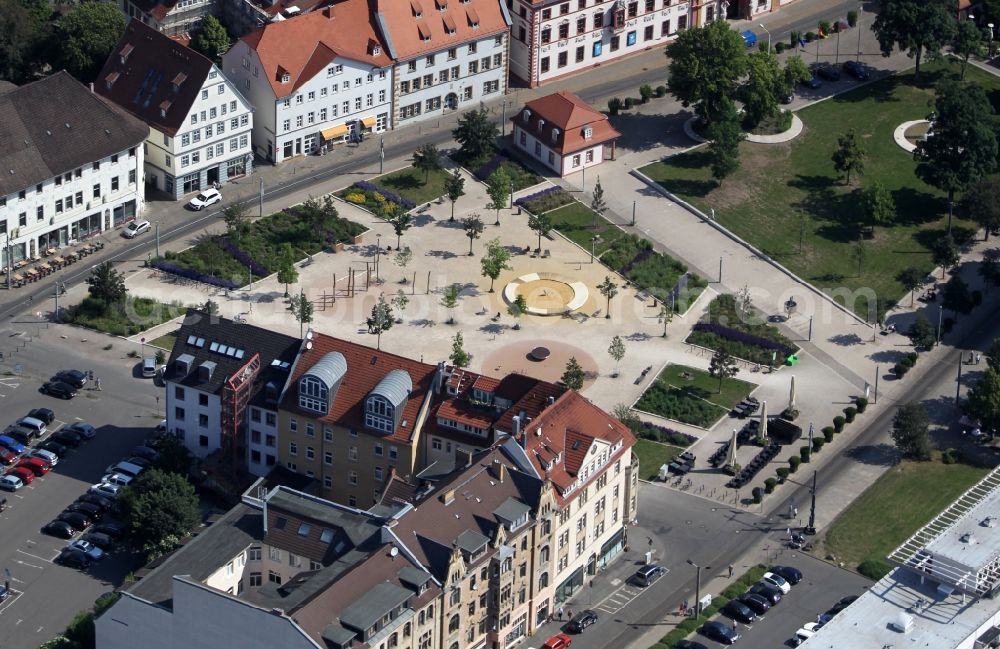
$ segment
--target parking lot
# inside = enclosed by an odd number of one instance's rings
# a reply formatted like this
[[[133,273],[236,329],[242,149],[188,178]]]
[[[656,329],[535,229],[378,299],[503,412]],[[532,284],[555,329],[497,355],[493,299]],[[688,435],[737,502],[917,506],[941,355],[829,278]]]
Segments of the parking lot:
[[[102,477],[106,466],[125,457],[132,448],[147,438],[163,414],[157,411],[156,395],[160,393],[150,380],[135,377],[138,360],[125,356],[134,346],[128,342],[69,327],[43,327],[14,318],[0,334],[0,351],[5,352],[0,381],[0,428],[15,422],[37,406],[53,409],[56,418],[46,437],[66,424],[84,420],[97,428],[97,437],[70,451],[50,472],[15,492],[0,492],[7,500],[7,507],[0,515],[0,565],[13,593],[0,607],[0,635],[4,649],[33,649],[60,632],[79,610],[89,608],[101,594],[112,590],[140,565],[140,557],[117,551],[83,572],[53,564],[53,560],[68,541],[40,534],[40,529]],[[39,393],[39,387],[60,369],[92,370],[101,380],[101,391],[92,389],[93,383],[81,390],[76,398],[66,401]]]

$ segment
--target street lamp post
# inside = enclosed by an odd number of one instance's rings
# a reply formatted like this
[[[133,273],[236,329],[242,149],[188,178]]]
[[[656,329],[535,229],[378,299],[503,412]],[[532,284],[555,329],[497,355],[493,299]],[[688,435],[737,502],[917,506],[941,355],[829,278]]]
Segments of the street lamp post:
[[[874,386],[873,399],[873,404],[877,404],[878,386],[879,377],[880,371],[880,367],[876,364],[875,382]]]
[[[591,237],[591,243],[592,245],[590,262],[592,265],[594,262],[596,243],[598,239],[596,235]]]
[[[817,472],[814,470],[813,482],[811,490],[811,508],[808,526],[803,530],[805,534],[812,535],[816,534],[815,522],[816,506],[816,488]]]
[[[837,40],[835,58],[835,65],[839,65],[839,58],[840,42],[841,30],[838,23],[837,34]]]
[[[509,184],[510,200],[510,209],[513,209],[513,196],[514,190],[512,181],[511,180]]]
[[[958,357],[958,366],[956,382],[956,394],[955,401],[957,407],[960,402],[960,393],[962,374],[962,353],[960,350]]]
[[[994,36],[994,23],[987,23],[989,29],[988,42],[988,56],[992,58],[993,54],[992,43]]]
[[[687,563],[696,568],[696,596],[695,619],[699,618],[701,611],[701,599],[700,595],[701,577],[702,566],[698,565],[688,558]],[[706,566],[705,569],[710,570],[711,566]]]
[[[633,228],[636,224],[636,202],[634,199],[633,203],[632,212],[632,220],[631,225]]]
[[[861,24],[863,9],[863,5],[858,8],[858,20],[857,24],[858,32],[858,41],[856,61],[860,65],[861,43],[861,39],[862,31]]]
[[[943,316],[943,305],[939,305],[939,316],[937,329],[936,344],[939,345],[941,340],[941,336]]]
[[[381,233],[376,234],[376,251],[375,266],[376,284],[379,280],[379,262],[381,251],[381,247],[380,243]]]
[[[771,50],[771,33],[762,23],[758,23],[759,27],[760,27],[766,32],[767,36],[767,47],[769,53]]]

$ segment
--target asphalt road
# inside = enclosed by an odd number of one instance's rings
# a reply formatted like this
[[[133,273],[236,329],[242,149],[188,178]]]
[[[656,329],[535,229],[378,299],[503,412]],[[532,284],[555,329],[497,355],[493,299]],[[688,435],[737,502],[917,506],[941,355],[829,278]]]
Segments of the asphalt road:
[[[158,420],[153,382],[133,376],[137,360],[125,357],[129,344],[119,340],[110,351],[102,350],[110,339],[67,327],[48,327],[14,320],[0,335],[6,341],[21,340],[25,347],[2,367],[11,372],[16,362],[22,366],[21,373],[0,375],[0,407],[7,417],[0,424],[12,423],[34,407],[50,407],[58,418],[49,429],[54,431],[60,424],[83,420],[99,428],[97,437],[67,454],[52,471],[16,493],[0,492],[9,501],[6,510],[0,514],[0,569],[9,570],[14,595],[0,606],[0,645],[5,649],[33,649],[60,632],[77,612],[90,607],[101,594],[112,590],[140,565],[140,557],[114,553],[85,573],[52,564],[52,560],[68,542],[39,534],[40,528],[101,478],[107,465],[126,456],[129,450],[148,436]],[[68,402],[38,393],[39,386],[55,371],[62,368],[92,369],[102,381],[102,391],[82,390],[77,398]]]

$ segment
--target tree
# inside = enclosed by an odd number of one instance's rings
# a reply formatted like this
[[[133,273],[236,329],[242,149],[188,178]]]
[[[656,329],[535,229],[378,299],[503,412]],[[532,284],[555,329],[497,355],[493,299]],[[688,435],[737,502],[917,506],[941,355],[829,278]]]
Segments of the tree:
[[[991,366],[968,392],[966,401],[963,409],[971,418],[979,420],[982,427],[988,430],[994,430],[1000,427],[1000,372],[995,366]]]
[[[863,173],[867,154],[855,128],[851,128],[847,133],[838,138],[838,146],[832,157],[835,170],[840,173],[846,174],[846,185],[850,185],[852,172],[856,172],[860,177]]]
[[[230,39],[226,29],[216,17],[210,14],[203,19],[197,32],[189,44],[191,48],[218,64],[221,60],[221,56],[230,48]]]
[[[516,322],[513,328],[516,329],[520,329],[519,318],[527,311],[528,307],[526,298],[521,294],[517,294],[513,302],[508,305],[508,314],[514,317]]]
[[[931,455],[931,444],[929,434],[929,418],[922,404],[911,402],[899,407],[893,421],[893,428],[890,434],[896,446],[905,457],[918,460],[929,460]]]
[[[58,63],[84,84],[94,80],[114,47],[124,32],[125,26],[124,15],[115,3],[97,2],[86,2],[76,6],[74,10],[60,19],[54,38],[58,44]]]
[[[915,267],[909,267],[901,271],[897,276],[897,281],[905,287],[911,294],[911,307],[914,303],[914,291],[922,285],[927,274],[920,269]]]
[[[884,57],[889,57],[895,46],[907,51],[908,56],[916,61],[915,78],[919,81],[921,57],[925,50],[931,54],[937,53],[950,39],[954,31],[957,12],[957,0],[882,0],[872,28]]]
[[[541,238],[546,235],[552,230],[553,226],[551,218],[545,214],[537,215],[531,214],[528,218],[528,227],[538,235],[538,246],[537,250],[541,252]]]
[[[0,78],[19,83],[31,80],[38,66],[38,58],[49,37],[51,27],[49,19],[52,11],[47,0],[0,0]]]
[[[402,269],[403,269],[404,273],[401,283],[406,283],[407,279],[405,272],[406,267],[412,260],[413,255],[409,246],[405,247],[399,248],[394,256],[393,262]]]
[[[507,206],[507,201],[511,187],[511,181],[507,173],[503,167],[499,167],[492,172],[486,180],[487,191],[490,201],[486,208],[496,210],[496,221],[495,225],[500,226],[499,211]]]
[[[868,224],[883,226],[891,225],[896,215],[896,209],[893,196],[881,181],[876,180],[868,187],[861,191],[860,206],[863,217]]]
[[[1000,180],[989,178],[980,181],[973,185],[962,198],[961,205],[967,216],[985,230],[984,239],[988,241],[990,232],[1000,228],[1000,203],[997,199],[1000,194]]]
[[[942,81],[936,86],[935,115],[931,134],[917,144],[913,155],[917,163],[916,174],[924,182],[948,193],[948,231],[951,231],[953,205],[956,192],[964,191],[996,169],[998,148],[996,132],[992,124],[992,107],[984,89],[977,85],[966,85],[951,81]]]
[[[936,333],[934,327],[926,317],[921,313],[911,325],[907,333],[915,347],[927,350],[933,348],[936,342]]]
[[[738,290],[734,298],[738,308],[738,312],[741,322],[749,325],[750,319],[753,309],[752,294],[747,283],[742,288]]]
[[[988,293],[990,288],[1000,282],[1000,262],[998,262],[997,257],[992,255],[988,256],[984,255],[977,272],[983,281],[983,287],[984,293]]]
[[[734,377],[738,372],[737,362],[727,350],[719,348],[713,355],[710,362],[709,372],[711,376],[718,378],[719,382],[718,392],[721,393],[723,381],[728,378]]]
[[[460,145],[461,156],[464,162],[476,161],[481,160],[494,151],[496,139],[499,135],[497,127],[490,120],[488,111],[484,108],[466,111],[459,119],[457,127],[452,132],[453,137]]]
[[[406,208],[400,205],[396,205],[387,220],[392,226],[394,231],[397,236],[397,249],[401,246],[401,235],[413,225],[413,218]]]
[[[1000,337],[992,341],[990,348],[986,351],[985,355],[988,367],[996,369],[1000,372]]]
[[[786,59],[783,71],[783,82],[782,91],[787,93],[791,92],[797,83],[808,81],[812,76],[810,69],[801,56],[793,55]]]
[[[946,284],[943,290],[942,305],[945,309],[951,310],[955,315],[960,314],[968,314],[974,306],[968,284],[957,274],[952,276]]]
[[[748,126],[755,127],[763,121],[777,114],[779,109],[778,97],[784,85],[784,76],[775,55],[769,52],[759,50],[747,55],[748,71],[748,77],[741,90],[741,97]]]
[[[663,324],[664,326],[662,337],[667,338],[667,327],[671,322],[674,316],[674,312],[672,308],[665,303],[661,303],[660,310],[658,314],[658,322]]]
[[[727,21],[715,21],[704,27],[698,27],[682,31],[675,40],[666,47],[666,55],[670,62],[667,86],[671,94],[686,107],[695,104],[695,113],[710,124],[725,113],[724,104],[733,97],[739,80],[743,77],[747,69],[747,57],[745,44],[740,34],[732,29]]]
[[[483,276],[491,279],[489,291],[490,293],[494,292],[494,283],[503,270],[512,270],[509,261],[511,256],[509,250],[501,244],[499,238],[495,238],[486,243],[486,254],[481,260],[481,268]]]
[[[114,505],[119,519],[128,523],[131,536],[140,547],[154,546],[162,539],[170,537],[183,538],[199,524],[201,519],[198,499],[193,486],[183,474],[166,472],[154,467],[142,473],[127,487],[121,489]]]
[[[982,31],[973,20],[960,20],[956,23],[951,45],[953,53],[962,60],[961,79],[964,80],[967,63],[971,55],[981,53],[984,48],[984,36]]]
[[[397,323],[402,323],[401,313],[405,310],[410,300],[401,288],[392,299],[391,304],[392,306],[400,315],[397,319]]]
[[[290,243],[285,243],[282,247],[282,251],[277,274],[277,280],[285,286],[284,296],[289,297],[289,285],[297,282],[299,277],[294,264],[295,259],[293,249]]]
[[[610,276],[606,276],[603,282],[597,286],[599,292],[607,299],[607,307],[606,318],[611,318],[610,309],[610,300],[618,294],[618,285],[613,282]]]
[[[469,355],[464,349],[464,340],[462,332],[457,332],[452,340],[452,350],[449,358],[455,368],[464,368],[468,366],[471,360]]]
[[[423,171],[425,176],[424,181],[424,186],[428,181],[430,172],[438,170],[442,168],[441,153],[434,144],[428,143],[419,147],[413,155],[413,166],[417,169]]]
[[[372,308],[371,315],[367,321],[369,332],[377,335],[377,349],[380,349],[380,340],[382,333],[391,329],[395,322],[392,306],[386,302],[384,293],[379,296],[378,302]]]
[[[300,338],[302,337],[304,325],[313,322],[314,306],[312,302],[305,297],[304,293],[301,289],[299,294],[289,299],[288,309],[300,325]]]
[[[616,365],[613,377],[617,377],[619,374],[619,365],[622,359],[624,358],[626,351],[624,343],[620,336],[616,335],[613,338],[608,349],[609,355],[613,358],[616,363]]]
[[[454,318],[453,311],[457,306],[460,294],[459,288],[458,284],[452,284],[445,288],[442,294],[441,305],[448,309],[449,313],[449,317],[447,324],[454,324]]]
[[[598,178],[593,191],[593,196],[591,204],[591,210],[595,213],[593,226],[596,231],[599,227],[599,220],[600,218],[608,208],[608,207],[604,199],[604,193],[600,181],[600,176]]]
[[[115,303],[124,301],[127,295],[127,289],[125,285],[124,278],[114,267],[112,263],[108,261],[101,264],[92,269],[91,273],[87,280],[89,295],[103,302],[106,308]]]
[[[454,172],[447,177],[444,184],[444,188],[451,203],[451,212],[450,221],[454,221],[454,216],[455,204],[459,198],[465,194],[464,189],[465,179],[461,174],[458,168]]]
[[[203,304],[202,309],[206,315],[211,316],[218,315],[219,309],[218,303],[210,299]]]
[[[583,369],[575,357],[571,357],[567,364],[564,372],[560,380],[567,388],[579,391],[583,387],[585,376]]]
[[[722,180],[736,171],[740,167],[739,148],[739,143],[745,138],[735,106],[731,100],[726,99],[723,103],[725,107],[709,125],[708,134],[710,141],[708,148],[708,153],[713,177],[721,184]]]
[[[852,256],[857,263],[858,267],[858,271],[857,275],[859,278],[862,274],[863,262],[867,259],[867,251],[863,236],[859,236],[855,243],[852,253]]]
[[[942,267],[942,279],[946,271],[957,264],[960,259],[960,252],[958,247],[950,233],[946,233],[934,241],[932,252],[933,262]]]
[[[628,404],[624,403],[618,403],[613,408],[612,415],[622,423],[634,431],[636,431],[642,427],[642,421],[634,412]]]
[[[182,438],[170,435],[162,438],[156,448],[158,455],[153,466],[162,471],[188,477],[191,468],[192,456],[190,451],[185,445]]]
[[[249,208],[247,203],[237,202],[229,205],[223,209],[222,216],[226,226],[227,234],[238,241],[241,236],[245,231],[250,217]]]
[[[472,249],[474,240],[478,239],[484,230],[484,226],[482,221],[478,214],[472,214],[461,221],[462,223],[465,234],[470,240],[469,256],[473,256],[473,251]]]

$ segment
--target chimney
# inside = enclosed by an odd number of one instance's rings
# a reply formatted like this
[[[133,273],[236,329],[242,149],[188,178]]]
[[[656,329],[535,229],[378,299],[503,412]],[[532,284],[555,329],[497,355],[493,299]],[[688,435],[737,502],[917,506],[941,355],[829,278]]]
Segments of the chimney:
[[[470,466],[472,462],[472,451],[456,446],[455,456],[456,458],[456,464],[458,468],[465,468]]]
[[[89,88],[92,95],[94,92],[94,83],[92,82],[89,83]]]
[[[331,19],[335,18],[334,17],[332,7],[329,6],[323,9],[323,14],[326,18]]]
[[[503,483],[506,477],[506,466],[501,462],[497,458],[493,462],[491,473],[493,473],[499,483]]]
[[[521,430],[521,419],[519,415],[516,415],[512,417],[513,433],[516,439],[520,434]]]
[[[445,376],[445,363],[442,361],[437,364],[437,370],[435,374],[434,381],[434,393],[440,393],[441,391]]]
[[[450,505],[455,499],[455,491],[456,490],[452,489],[445,492],[439,497],[442,503],[446,505]]]

